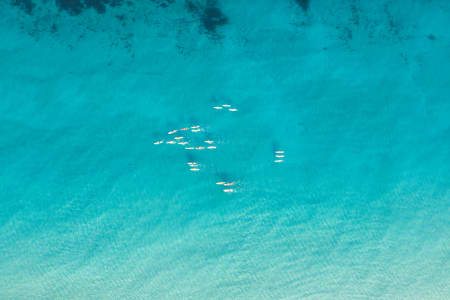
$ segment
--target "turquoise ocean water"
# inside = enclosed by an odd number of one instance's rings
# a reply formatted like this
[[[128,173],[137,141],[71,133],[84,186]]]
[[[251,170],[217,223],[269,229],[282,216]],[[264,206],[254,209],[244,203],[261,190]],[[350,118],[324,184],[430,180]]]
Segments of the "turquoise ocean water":
[[[223,0],[83,1],[2,0],[0,10],[0,299],[450,299],[450,2],[441,0],[377,1],[339,0],[227,1]],[[171,140],[190,144],[166,144]],[[225,187],[217,182],[235,183]]]

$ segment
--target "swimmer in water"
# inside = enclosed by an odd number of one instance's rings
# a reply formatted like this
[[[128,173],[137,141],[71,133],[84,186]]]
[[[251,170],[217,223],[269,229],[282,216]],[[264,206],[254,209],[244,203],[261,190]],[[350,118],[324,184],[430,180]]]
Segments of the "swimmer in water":
[[[221,106],[226,107],[230,107],[232,106],[228,104],[224,104]]]
[[[204,143],[212,144],[215,142],[211,140],[207,140],[203,142],[206,142]]]
[[[217,106],[213,107],[213,108],[218,110],[223,109],[223,107]]]
[[[186,150],[194,150],[194,147],[185,147]]]
[[[238,111],[238,109],[234,108],[229,108],[229,111],[236,112],[234,111]]]
[[[165,143],[169,144],[176,144],[176,142],[174,141],[169,141]]]
[[[232,182],[227,182],[229,183],[224,183],[224,186],[232,186],[236,183]]]
[[[169,131],[168,134],[173,134],[177,132],[177,130],[171,130],[173,131]]]
[[[185,138],[181,136],[180,136],[178,137],[173,138],[176,140],[178,140]]]
[[[198,171],[201,169],[195,168],[190,168],[190,171]]]
[[[199,132],[202,130],[198,129],[193,129],[190,131],[195,132]]]
[[[187,127],[186,128],[182,128],[179,130],[184,131],[191,129]]]
[[[153,143],[156,145],[158,145],[163,143],[165,141],[162,140],[161,141],[157,141]]]
[[[223,181],[219,181],[221,182],[216,182],[217,185],[223,185],[226,183]]]
[[[284,158],[284,155],[275,155],[276,158]]]
[[[194,125],[196,126],[191,126],[191,129],[195,129],[200,128],[200,125]]]
[[[181,145],[185,145],[189,143],[187,142],[180,142],[177,144]]]
[[[284,161],[282,160],[274,160],[275,163],[282,163]]]
[[[208,146],[207,149],[216,149],[216,146]]]
[[[235,190],[233,189],[225,189],[223,190],[226,194],[227,193],[235,192]]]
[[[277,150],[277,151],[274,152],[278,154],[282,154],[285,152],[281,150]]]
[[[206,148],[201,146],[199,147],[194,148],[197,150],[202,150]]]

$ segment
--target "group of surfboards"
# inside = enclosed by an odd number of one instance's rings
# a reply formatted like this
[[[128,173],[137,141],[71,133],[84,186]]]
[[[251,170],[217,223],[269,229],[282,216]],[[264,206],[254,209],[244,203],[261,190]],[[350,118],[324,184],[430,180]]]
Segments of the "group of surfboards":
[[[200,144],[195,145],[191,145],[187,138],[188,134],[193,133],[198,133],[205,130],[199,125],[193,125],[191,126],[172,130],[167,133],[169,139],[165,139],[159,140],[154,142],[155,145],[167,144],[172,145],[178,145],[183,146],[185,150],[212,150],[217,148],[214,141],[210,139],[206,139]],[[237,183],[234,181],[220,181],[215,184],[222,187],[223,192],[228,193],[232,193],[237,191],[234,187]],[[274,158],[273,162],[278,164],[284,162],[285,154],[285,150],[274,150]],[[191,161],[187,163],[190,172],[196,172],[200,171],[201,165],[197,162]],[[231,107],[229,104],[225,104],[221,105],[212,107],[216,110],[227,110],[233,112],[239,111],[237,110],[239,109]]]

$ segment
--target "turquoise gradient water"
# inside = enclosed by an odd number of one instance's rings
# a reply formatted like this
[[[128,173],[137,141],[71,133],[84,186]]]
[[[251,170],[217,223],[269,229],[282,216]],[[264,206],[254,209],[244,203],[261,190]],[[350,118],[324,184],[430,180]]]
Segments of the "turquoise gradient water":
[[[92,8],[76,12],[36,1],[0,2],[0,188],[0,299],[448,299],[450,295],[450,50],[450,5],[445,1],[289,1],[190,1],[153,1]],[[203,131],[182,133],[196,147],[206,139],[215,140],[216,149],[188,150],[179,145],[153,143],[170,137],[168,131],[198,124]],[[217,181],[234,181],[234,193],[224,193]],[[275,150],[286,151],[283,163],[273,163]],[[209,9],[218,13],[212,26],[205,17]],[[239,110],[234,112],[212,108],[227,103]],[[199,162],[199,172],[189,172],[189,161]]]

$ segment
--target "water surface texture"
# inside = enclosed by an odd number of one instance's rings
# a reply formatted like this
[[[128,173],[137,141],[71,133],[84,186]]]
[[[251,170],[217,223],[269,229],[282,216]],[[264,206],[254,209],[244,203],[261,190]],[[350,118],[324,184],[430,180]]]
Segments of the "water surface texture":
[[[0,299],[450,299],[450,2],[442,0],[320,0],[238,1],[212,0],[1,0],[0,10]]]

